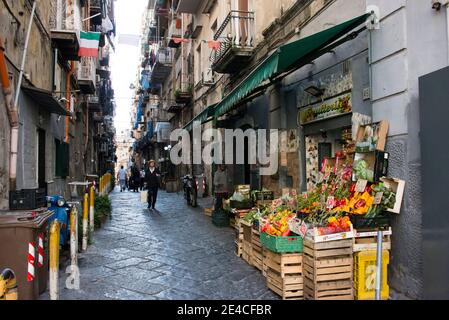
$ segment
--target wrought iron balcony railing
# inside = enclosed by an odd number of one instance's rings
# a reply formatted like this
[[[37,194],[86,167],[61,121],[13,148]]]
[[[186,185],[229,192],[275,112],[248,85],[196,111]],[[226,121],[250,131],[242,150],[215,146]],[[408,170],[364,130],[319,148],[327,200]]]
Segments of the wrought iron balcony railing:
[[[219,28],[214,36],[215,41],[219,42],[219,47],[214,49],[212,57],[212,64],[217,67],[225,57],[234,50],[236,55],[238,55],[240,50],[246,54],[254,49],[255,33],[254,12],[248,11],[244,11],[232,10],[225,19],[223,23]]]

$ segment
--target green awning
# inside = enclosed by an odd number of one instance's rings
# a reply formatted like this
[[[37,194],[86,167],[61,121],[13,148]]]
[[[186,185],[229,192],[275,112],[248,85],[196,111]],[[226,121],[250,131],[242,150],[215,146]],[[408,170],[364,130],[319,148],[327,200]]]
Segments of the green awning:
[[[193,129],[193,124],[195,121],[203,123],[207,122],[207,120],[215,115],[215,108],[217,104],[214,104],[209,106],[191,120],[183,129],[190,131]]]
[[[246,97],[257,88],[265,81],[269,79],[306,64],[317,58],[316,53],[330,45],[366,21],[371,14],[365,14],[358,17],[308,37],[284,45],[280,47],[266,59],[252,72],[229,94],[215,107],[215,117],[220,117],[228,112],[240,101]]]

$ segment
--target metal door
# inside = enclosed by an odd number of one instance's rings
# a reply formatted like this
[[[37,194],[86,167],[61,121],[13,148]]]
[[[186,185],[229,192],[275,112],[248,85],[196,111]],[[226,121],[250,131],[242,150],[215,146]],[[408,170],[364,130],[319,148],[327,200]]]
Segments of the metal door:
[[[448,131],[449,115],[449,67],[430,74],[419,79],[420,89],[420,131],[422,166],[422,203],[423,279],[423,299],[449,299],[449,220],[447,196],[449,177],[449,135]]]

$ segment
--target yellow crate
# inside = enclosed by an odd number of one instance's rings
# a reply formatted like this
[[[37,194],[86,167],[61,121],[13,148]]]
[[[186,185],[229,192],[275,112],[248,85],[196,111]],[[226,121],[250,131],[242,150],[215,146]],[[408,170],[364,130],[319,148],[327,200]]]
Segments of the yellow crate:
[[[376,251],[370,250],[372,251],[365,251],[354,253],[354,295],[356,300],[375,300],[376,268]],[[381,296],[382,300],[388,300],[389,296],[388,275],[388,266],[390,257],[388,250],[383,250],[382,257],[383,266],[382,267],[382,289]]]

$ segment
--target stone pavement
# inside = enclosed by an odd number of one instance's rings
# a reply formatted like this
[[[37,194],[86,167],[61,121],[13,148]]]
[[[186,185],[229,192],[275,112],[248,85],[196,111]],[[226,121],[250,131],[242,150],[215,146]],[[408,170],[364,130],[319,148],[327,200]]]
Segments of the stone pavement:
[[[60,299],[65,300],[81,299],[96,300],[122,299],[127,300],[157,300],[161,299],[200,300],[208,299],[219,300],[247,299],[252,300],[262,300],[279,299],[276,295],[267,289],[265,279],[260,272],[243,261],[234,254],[234,230],[230,228],[216,228],[200,208],[194,209],[187,206],[182,195],[160,192],[157,207],[159,213],[149,213],[145,205],[140,203],[140,194],[128,192],[121,193],[116,191],[111,196],[113,211],[111,219],[94,234],[93,244],[89,246],[88,251],[80,255],[79,262],[81,281],[80,291],[65,289],[65,282],[67,275],[63,273],[65,268],[60,269]],[[48,292],[40,299],[49,299]]]

